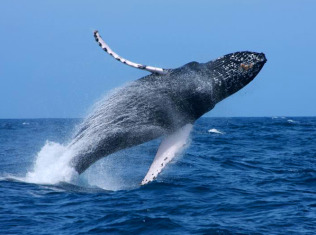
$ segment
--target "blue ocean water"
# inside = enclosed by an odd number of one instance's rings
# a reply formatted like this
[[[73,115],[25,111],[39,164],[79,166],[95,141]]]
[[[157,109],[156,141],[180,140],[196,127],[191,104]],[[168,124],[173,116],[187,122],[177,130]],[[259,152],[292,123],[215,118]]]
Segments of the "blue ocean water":
[[[316,117],[266,117],[264,118],[203,118],[197,121],[191,136],[191,143],[184,153],[167,166],[154,182],[144,186],[139,185],[150,165],[156,152],[159,139],[112,155],[99,161],[75,181],[67,182],[36,183],[36,179],[49,175],[51,179],[58,176],[59,171],[46,170],[44,166],[56,161],[55,157],[62,145],[70,139],[80,119],[41,119],[19,120],[0,120],[0,233],[5,234],[136,234],[316,234]],[[39,169],[29,178],[37,161]]]

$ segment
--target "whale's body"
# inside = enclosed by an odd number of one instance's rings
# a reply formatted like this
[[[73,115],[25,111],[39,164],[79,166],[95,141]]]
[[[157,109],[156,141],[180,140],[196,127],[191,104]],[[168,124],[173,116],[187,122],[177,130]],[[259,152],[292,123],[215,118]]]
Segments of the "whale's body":
[[[188,123],[192,123],[206,112],[214,107],[215,103],[212,99],[212,93],[207,91],[214,85],[204,82],[205,76],[194,69],[195,64],[189,64],[180,69],[172,71],[166,75],[152,74],[135,81],[116,91],[96,108],[94,112],[85,120],[74,141],[75,142],[86,136],[92,135],[91,131],[99,134],[100,138],[98,142],[93,142],[91,148],[94,151],[84,152],[76,157],[74,167],[80,174],[94,162],[103,157],[119,150],[146,142],[161,136],[170,134]]]
[[[79,174],[83,172],[92,164],[101,158],[120,150],[146,142],[162,136],[172,136],[180,130],[188,135],[190,129],[184,127],[192,124],[204,114],[212,109],[218,102],[237,91],[249,83],[260,71],[266,61],[264,54],[248,52],[237,52],[207,63],[191,62],[179,68],[165,70],[164,74],[154,73],[139,79],[115,91],[96,105],[95,109],[81,125],[71,144],[80,146],[84,142],[84,148],[79,149],[71,164]],[[170,147],[165,151],[158,151],[157,158],[161,167],[149,181],[153,179],[161,170],[167,158],[164,152],[173,151]],[[162,143],[161,146],[169,146]]]

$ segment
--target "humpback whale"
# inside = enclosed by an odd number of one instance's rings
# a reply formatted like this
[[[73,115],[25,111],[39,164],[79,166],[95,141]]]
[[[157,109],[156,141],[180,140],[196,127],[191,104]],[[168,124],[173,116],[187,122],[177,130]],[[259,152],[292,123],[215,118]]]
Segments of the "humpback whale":
[[[253,80],[263,67],[267,60],[264,54],[246,51],[232,53],[205,63],[191,62],[174,69],[164,69],[135,63],[121,57],[112,50],[103,40],[96,30],[94,36],[100,47],[117,60],[129,66],[148,71],[152,73],[117,89],[101,101],[97,103],[95,108],[92,112],[80,125],[70,145],[74,147],[77,151],[70,164],[80,175],[91,165],[102,158],[120,150],[135,146],[157,138],[162,137],[162,141],[153,162],[141,184],[145,184],[154,180],[161,171],[178,153],[182,146],[186,144],[195,121],[203,115],[213,109],[216,104],[222,100],[240,90]]]

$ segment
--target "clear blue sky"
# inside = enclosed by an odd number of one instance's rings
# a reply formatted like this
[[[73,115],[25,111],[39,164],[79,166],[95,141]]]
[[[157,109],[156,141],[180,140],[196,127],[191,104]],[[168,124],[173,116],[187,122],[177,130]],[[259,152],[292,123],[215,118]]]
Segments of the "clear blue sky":
[[[150,0],[122,1],[80,1],[68,0],[22,1],[0,0],[0,118],[83,117],[91,105],[109,90],[146,75],[147,72],[134,69],[117,62],[100,49],[93,38],[93,30],[97,28],[105,41],[119,54],[133,61],[150,65],[167,68],[175,68],[191,61],[205,62],[231,52],[246,50],[266,53],[268,62],[255,80],[241,91],[216,106],[207,116],[316,116],[316,1],[310,0],[248,0],[188,1],[182,0],[154,1]]]

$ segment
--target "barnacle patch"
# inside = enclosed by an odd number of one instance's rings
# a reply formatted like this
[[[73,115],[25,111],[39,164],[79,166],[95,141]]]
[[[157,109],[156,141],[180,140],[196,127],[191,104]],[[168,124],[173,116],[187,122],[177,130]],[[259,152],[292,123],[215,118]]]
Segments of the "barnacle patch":
[[[240,66],[241,69],[242,67],[242,69],[247,71],[252,68],[254,64],[253,63],[249,64],[245,64],[243,62]]]

